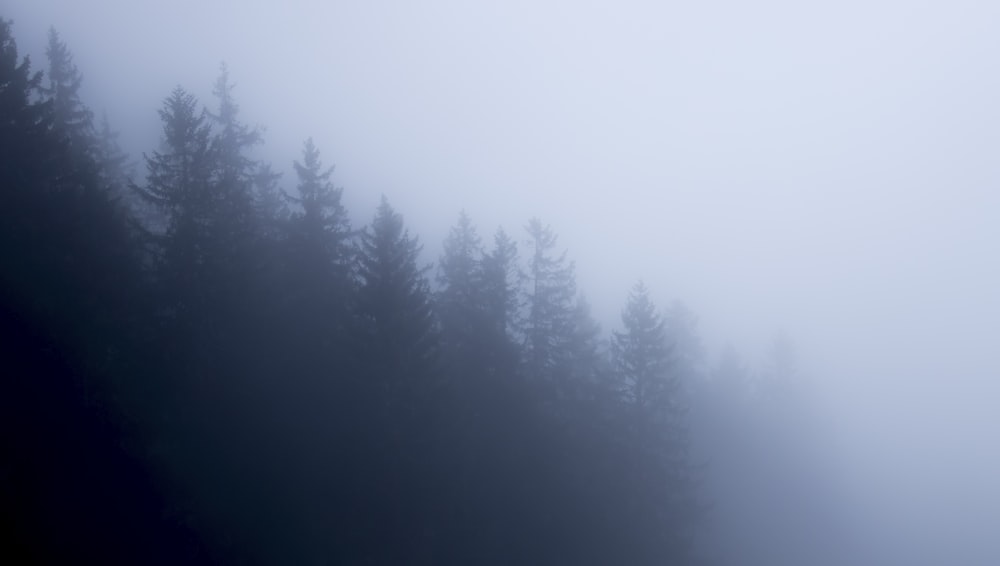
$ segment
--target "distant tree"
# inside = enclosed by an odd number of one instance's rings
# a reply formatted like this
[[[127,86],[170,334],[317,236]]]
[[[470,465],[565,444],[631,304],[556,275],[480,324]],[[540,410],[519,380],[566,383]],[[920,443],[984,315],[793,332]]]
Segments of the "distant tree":
[[[521,304],[521,283],[518,265],[518,252],[516,242],[508,236],[503,229],[499,227],[494,236],[492,249],[485,253],[481,261],[481,292],[491,343],[497,345],[497,349],[493,350],[496,356],[491,365],[492,371],[503,374],[513,374],[519,360],[519,346],[521,334],[520,308]]]
[[[628,444],[637,463],[631,481],[639,490],[629,495],[642,524],[660,534],[641,538],[643,545],[650,545],[640,554],[680,564],[691,563],[694,559],[693,535],[702,515],[697,490],[697,471],[691,458],[689,431],[687,421],[687,405],[673,363],[671,348],[668,344],[664,320],[650,299],[646,287],[640,282],[633,287],[622,315],[623,330],[613,334],[612,347],[618,381],[628,408],[624,414],[626,427],[631,432]]]
[[[135,164],[119,143],[120,132],[113,129],[106,113],[103,113],[95,134],[94,147],[94,156],[97,164],[101,187],[111,196],[128,212],[133,233],[140,241],[145,234],[152,232],[162,233],[165,227],[162,214],[149,202],[141,198],[139,194],[129,187],[135,175]]]
[[[284,288],[275,290],[287,296],[283,309],[301,350],[302,363],[311,364],[314,373],[331,374],[342,365],[349,323],[350,305],[353,298],[355,282],[353,278],[353,233],[341,200],[342,190],[334,187],[330,179],[333,168],[323,168],[318,149],[309,138],[304,145],[302,162],[294,162],[298,185],[298,197],[287,197],[302,208],[290,215],[288,235],[280,261],[286,273]]]
[[[358,456],[360,492],[369,494],[358,503],[364,507],[363,521],[371,525],[365,536],[372,536],[370,550],[387,563],[402,561],[414,552],[416,541],[407,534],[417,524],[430,528],[432,519],[427,515],[432,495],[426,483],[427,467],[435,465],[433,446],[440,430],[435,424],[440,418],[442,376],[439,370],[439,340],[426,273],[429,268],[419,266],[420,243],[406,231],[402,218],[383,197],[371,224],[361,232],[357,263],[360,282],[356,304],[356,330],[353,337],[359,370],[352,378],[359,381],[352,413],[359,432],[352,441]]]
[[[305,143],[302,162],[293,162],[298,181],[298,197],[291,197],[292,201],[301,205],[301,212],[294,214],[295,234],[303,246],[311,249],[312,256],[309,260],[318,268],[326,267],[337,270],[339,278],[346,279],[350,257],[352,232],[346,210],[341,201],[343,189],[334,187],[330,179],[334,167],[324,168],[320,159],[320,154],[310,137]]]
[[[210,237],[201,243],[213,260],[209,270],[212,278],[210,285],[217,311],[234,323],[233,327],[218,336],[228,343],[225,347],[229,355],[238,356],[245,346],[238,343],[253,326],[250,306],[259,304],[262,299],[256,284],[257,275],[266,267],[266,258],[261,254],[263,239],[262,219],[258,217],[254,191],[260,163],[249,154],[253,148],[263,142],[260,131],[243,123],[240,118],[239,107],[233,95],[234,85],[229,76],[228,68],[223,64],[213,90],[216,101],[216,109],[205,111],[206,123],[211,126],[209,140],[210,184],[206,227]]]
[[[94,137],[92,112],[82,102],[78,93],[82,83],[82,76],[73,62],[72,54],[55,29],[50,27],[46,52],[48,63],[48,85],[39,90],[52,104],[52,120],[54,129],[64,135],[74,149],[80,151],[90,148]]]
[[[217,103],[217,110],[206,113],[215,128],[210,143],[213,160],[213,193],[216,205],[218,232],[216,236],[222,245],[233,247],[250,241],[255,233],[253,198],[254,179],[259,170],[257,161],[247,154],[252,148],[263,142],[259,130],[248,126],[240,121],[239,107],[233,96],[234,85],[231,80],[227,66],[223,64],[213,90]]]
[[[698,386],[705,376],[705,351],[698,332],[698,321],[696,316],[690,308],[681,301],[674,301],[663,315],[667,340],[673,351],[675,370],[680,377],[684,388],[690,390]]]
[[[55,185],[61,190],[81,194],[85,192],[97,192],[102,194],[86,198],[104,199],[112,188],[101,182],[95,182],[95,177],[100,177],[100,158],[97,154],[98,147],[92,113],[80,99],[79,91],[82,83],[82,76],[74,63],[71,53],[54,28],[50,28],[46,52],[48,62],[47,85],[40,83],[38,91],[42,99],[47,102],[51,130],[50,134],[59,142],[58,150],[64,152],[60,162],[60,174]]]
[[[281,173],[275,172],[270,164],[260,163],[253,176],[254,198],[254,204],[264,237],[271,240],[280,240],[285,234],[286,229],[284,225],[290,217],[290,212],[288,208],[287,199],[280,186]]]
[[[459,363],[463,372],[473,371],[484,356],[477,342],[486,338],[486,310],[483,300],[482,248],[479,236],[464,210],[444,242],[444,249],[439,265],[438,280],[441,286],[436,298],[436,302],[443,333],[443,344],[453,362]]]
[[[574,325],[574,303],[576,288],[573,264],[566,259],[566,252],[556,252],[557,238],[550,227],[544,225],[537,219],[531,219],[527,226],[530,255],[528,262],[524,303],[527,309],[525,324],[525,351],[527,372],[533,378],[559,388],[561,384],[554,383],[559,379],[560,369],[565,368],[568,361]]]
[[[660,410],[671,402],[670,397],[679,386],[671,372],[671,350],[667,340],[664,322],[649,297],[647,288],[640,281],[633,288],[622,316],[624,331],[613,333],[612,348],[624,398],[640,411]]]
[[[96,133],[96,158],[100,166],[102,180],[112,194],[119,198],[123,197],[127,198],[133,196],[133,193],[126,193],[128,182],[133,173],[128,154],[123,151],[118,141],[120,133],[112,129],[106,113],[102,117],[99,128]]]
[[[4,157],[0,162],[0,172],[2,179],[3,194],[6,199],[13,199],[26,196],[27,186],[36,178],[45,174],[47,154],[39,148],[45,143],[48,130],[51,102],[41,104],[33,102],[33,94],[41,87],[42,74],[38,72],[32,73],[29,58],[19,59],[16,43],[12,35],[10,22],[0,18],[0,71],[4,80],[0,84],[0,113],[4,118],[0,123],[0,148]],[[15,202],[8,200],[4,209],[9,211]]]
[[[211,236],[209,229],[213,209],[212,180],[213,163],[210,148],[210,128],[193,95],[178,87],[168,97],[159,113],[164,129],[161,149],[145,157],[147,176],[145,185],[131,184],[143,200],[156,208],[165,218],[165,233],[155,236],[156,244],[155,251],[160,258],[161,282],[173,288],[170,294],[181,301],[169,310],[196,311],[206,306],[196,300],[200,293],[199,287],[211,260],[205,248]]]
[[[357,308],[361,324],[371,349],[369,362],[374,364],[378,378],[398,382],[393,386],[402,386],[403,382],[426,373],[435,361],[437,353],[436,327],[431,307],[429,286],[425,277],[426,269],[418,266],[421,247],[416,238],[410,236],[404,226],[402,217],[389,204],[384,196],[372,222],[361,234],[357,268],[360,278],[360,285]]]
[[[589,304],[584,297],[579,297],[575,304],[572,321],[573,325],[569,343],[568,380],[575,389],[574,396],[579,399],[590,399],[596,395],[596,389],[602,387],[610,375],[611,366],[606,356],[606,346],[601,337],[601,326],[592,316]]]

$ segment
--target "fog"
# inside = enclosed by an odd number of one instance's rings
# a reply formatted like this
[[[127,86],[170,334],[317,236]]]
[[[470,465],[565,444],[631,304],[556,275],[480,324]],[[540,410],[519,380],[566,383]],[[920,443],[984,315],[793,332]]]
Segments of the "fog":
[[[449,230],[464,209],[486,241],[500,225],[520,244],[529,217],[550,224],[576,267],[577,281],[605,335],[621,327],[621,311],[633,283],[642,279],[661,308],[679,299],[694,312],[711,368],[731,343],[752,370],[763,367],[775,334],[789,337],[827,443],[825,447],[855,531],[850,564],[1000,564],[1000,423],[995,406],[1000,397],[1000,255],[1000,66],[1000,4],[985,1],[705,2],[430,2],[182,1],[173,2],[13,0],[0,15],[12,20],[20,51],[44,70],[46,32],[54,25],[84,76],[81,98],[99,115],[104,111],[142,175],[141,155],[158,149],[162,124],[155,111],[178,83],[208,104],[222,62],[230,71],[242,119],[263,127],[265,143],[254,151],[284,174],[281,184],[291,191],[304,138],[316,142],[356,226],[367,222],[384,194],[424,245],[421,261],[436,264]]]

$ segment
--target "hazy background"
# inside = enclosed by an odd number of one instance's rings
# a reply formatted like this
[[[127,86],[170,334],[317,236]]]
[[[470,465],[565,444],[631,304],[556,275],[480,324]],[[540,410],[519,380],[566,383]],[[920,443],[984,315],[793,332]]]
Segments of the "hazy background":
[[[428,262],[436,259],[444,235],[463,207],[486,236],[499,224],[522,240],[521,226],[534,214],[551,224],[577,264],[578,281],[606,330],[613,329],[631,283],[644,278],[661,306],[680,298],[696,312],[712,358],[730,340],[755,365],[775,331],[784,330],[797,345],[804,372],[816,382],[846,472],[872,532],[895,562],[1000,564],[1000,421],[996,408],[1000,402],[1000,191],[1000,2],[743,2],[403,2],[16,0],[5,5],[20,47],[42,69],[46,29],[57,27],[85,78],[83,101],[108,115],[127,149],[155,150],[161,125],[155,110],[178,83],[207,101],[221,61],[229,64],[244,120],[267,127],[262,154],[286,171],[308,135],[314,137],[349,207],[365,222],[384,192],[424,242]]]

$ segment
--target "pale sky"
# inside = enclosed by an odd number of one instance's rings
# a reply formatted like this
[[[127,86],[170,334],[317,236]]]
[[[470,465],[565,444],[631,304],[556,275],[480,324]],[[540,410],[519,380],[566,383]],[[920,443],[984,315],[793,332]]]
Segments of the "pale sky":
[[[821,2],[714,0],[699,2],[405,2],[13,0],[4,9],[21,47],[41,68],[46,29],[56,26],[85,76],[85,98],[98,113],[105,109],[127,147],[155,149],[160,101],[179,83],[208,103],[220,62],[228,62],[245,120],[267,127],[264,156],[287,171],[306,137],[313,136],[359,224],[369,219],[382,192],[405,217],[434,260],[441,241],[463,207],[488,239],[499,224],[520,239],[531,215],[550,223],[577,264],[578,282],[607,331],[613,327],[631,284],[642,277],[662,306],[680,298],[698,314],[710,352],[731,339],[754,364],[774,332],[782,329],[797,343],[804,366],[823,389],[848,460],[870,496],[925,531],[943,533],[952,515],[976,517],[976,526],[953,527],[953,536],[1000,559],[1000,543],[990,541],[1000,520],[1000,360],[1000,2],[888,0]]]

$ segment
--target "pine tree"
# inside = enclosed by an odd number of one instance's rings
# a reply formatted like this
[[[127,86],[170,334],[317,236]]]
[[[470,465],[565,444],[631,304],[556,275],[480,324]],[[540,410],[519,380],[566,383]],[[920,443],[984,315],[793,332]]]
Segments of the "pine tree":
[[[342,190],[334,187],[330,180],[333,168],[323,168],[318,150],[310,139],[305,142],[302,162],[294,162],[298,183],[298,198],[288,197],[302,208],[291,216],[284,256],[281,260],[289,277],[283,292],[289,296],[285,307],[302,356],[315,367],[323,367],[326,374],[334,372],[334,368],[342,365],[345,336],[348,330],[349,307],[354,291],[352,267],[352,233],[346,211],[341,202]]]
[[[213,90],[218,105],[216,111],[206,113],[215,129],[210,145],[214,160],[213,182],[215,186],[213,192],[217,205],[216,209],[219,232],[216,237],[225,245],[237,246],[251,238],[254,233],[253,184],[255,175],[258,171],[258,162],[247,155],[250,150],[262,142],[260,131],[243,124],[239,118],[239,107],[232,95],[235,85],[231,82],[227,66],[223,64]]]
[[[275,241],[282,239],[286,234],[287,230],[285,225],[290,216],[286,197],[279,185],[282,174],[274,171],[270,164],[262,163],[257,166],[253,177],[254,207],[262,235],[266,240]]]
[[[525,302],[527,313],[525,324],[525,345],[526,363],[529,375],[538,380],[560,388],[560,373],[565,367],[568,360],[574,325],[574,301],[576,290],[573,263],[566,261],[566,252],[556,253],[557,238],[550,227],[544,225],[537,219],[532,219],[527,226],[531,251],[526,279]]]
[[[644,284],[640,282],[633,287],[622,315],[624,331],[613,334],[612,349],[624,398],[640,412],[659,413],[658,417],[666,417],[660,412],[672,402],[671,398],[679,385],[671,374],[671,352],[667,342],[664,321],[656,311]]]
[[[370,347],[369,360],[379,379],[398,383],[425,375],[436,359],[437,342],[428,284],[424,275],[428,268],[420,268],[418,264],[421,247],[416,238],[410,236],[404,226],[402,217],[390,206],[387,199],[383,197],[371,225],[362,232],[357,266],[360,278],[360,285],[357,310]]]
[[[52,185],[55,190],[76,193],[82,198],[98,200],[115,195],[106,184],[100,182],[100,163],[92,113],[80,99],[79,91],[82,83],[82,76],[73,62],[73,58],[66,44],[62,42],[54,28],[50,28],[46,53],[48,63],[47,86],[39,86],[39,94],[48,104],[51,134],[60,145],[61,173]],[[94,192],[99,194],[83,196],[83,192]]]
[[[605,355],[605,346],[601,338],[601,325],[592,317],[590,305],[582,295],[576,301],[573,313],[573,325],[569,347],[570,353],[568,363],[569,381],[575,389],[575,399],[593,399],[599,389],[609,376],[610,368]]]
[[[121,147],[118,140],[120,132],[113,130],[106,112],[101,117],[100,125],[95,134],[94,151],[101,184],[104,190],[117,201],[129,212],[133,226],[133,231],[139,234],[154,228],[162,219],[154,208],[134,191],[130,190],[129,186],[134,175],[134,165],[127,154]]]
[[[147,173],[146,186],[131,184],[143,200],[156,208],[163,216],[166,224],[164,233],[155,235],[157,242],[156,251],[160,258],[162,272],[174,280],[163,283],[179,286],[172,291],[183,301],[176,307],[184,310],[197,309],[205,305],[189,304],[200,292],[198,288],[211,261],[206,248],[211,235],[210,228],[214,206],[212,191],[212,174],[213,162],[210,150],[210,128],[198,108],[196,99],[178,86],[165,101],[159,113],[164,129],[162,148],[145,157]]]
[[[383,197],[371,223],[361,234],[357,266],[360,279],[356,310],[358,331],[355,335],[361,370],[356,376],[360,393],[352,408],[361,437],[352,439],[361,458],[356,467],[364,472],[359,480],[369,495],[363,500],[365,520],[377,526],[368,532],[378,535],[372,542],[372,550],[381,554],[383,563],[397,563],[414,551],[412,539],[407,535],[415,524],[430,525],[425,515],[431,495],[426,482],[426,467],[435,465],[432,448],[438,435],[442,384],[437,366],[439,345],[425,268],[419,267],[420,244],[405,230],[403,219]]]
[[[350,253],[352,232],[346,210],[341,201],[342,189],[334,187],[330,179],[334,167],[324,168],[320,159],[320,154],[310,137],[304,144],[302,162],[293,162],[298,181],[299,198],[291,197],[292,201],[301,205],[302,209],[294,218],[296,235],[305,247],[311,246],[313,257],[309,259],[319,267],[326,265],[337,269],[339,277],[346,279]]]
[[[696,491],[697,477],[690,458],[689,432],[686,420],[686,402],[682,397],[679,379],[672,366],[672,352],[667,340],[664,320],[650,299],[646,287],[640,282],[632,290],[622,315],[623,331],[614,333],[612,345],[619,383],[628,408],[624,415],[630,431],[630,446],[637,465],[631,479],[637,489],[630,497],[648,528],[660,529],[660,533],[644,543],[652,544],[650,556],[680,564],[690,563],[693,555],[693,534],[701,513]]]
[[[216,111],[206,111],[207,123],[213,126],[209,147],[211,158],[211,196],[208,209],[210,238],[205,243],[213,257],[215,283],[228,303],[227,307],[238,313],[257,301],[257,297],[247,293],[252,289],[245,283],[261,268],[260,247],[262,230],[257,217],[254,199],[254,180],[259,171],[259,162],[249,155],[250,150],[262,142],[260,131],[241,122],[238,105],[233,96],[234,85],[231,81],[227,67],[223,64],[213,90],[217,103]]]
[[[46,52],[49,65],[48,70],[48,86],[39,90],[52,102],[53,128],[65,136],[75,151],[82,151],[89,148],[94,138],[93,123],[93,116],[80,99],[79,92],[82,82],[82,77],[73,61],[72,55],[65,43],[60,38],[58,32],[50,27]]]
[[[497,335],[506,337],[513,342],[519,333],[520,275],[518,267],[518,254],[516,242],[508,236],[502,228],[498,228],[494,236],[493,249],[482,258],[483,295],[488,317]]]
[[[514,376],[521,358],[519,345],[522,340],[520,314],[521,292],[517,245],[502,228],[498,228],[494,236],[492,249],[482,257],[480,270],[482,279],[480,291],[486,326],[485,332],[491,345],[488,371],[505,376]]]
[[[484,354],[475,342],[484,340],[486,317],[482,294],[482,252],[480,239],[468,216],[463,211],[445,241],[443,254],[439,263],[438,280],[441,286],[436,298],[437,309],[442,326],[444,345],[453,361],[464,367],[462,371],[471,371],[470,363],[483,360]]]
[[[33,95],[41,86],[42,76],[40,72],[32,73],[29,57],[19,60],[16,43],[12,35],[10,22],[0,18],[0,76],[3,80],[0,84],[0,130],[0,152],[4,157],[0,161],[0,189],[5,200],[4,210],[17,210],[17,196],[27,196],[27,185],[47,171],[45,155],[38,147],[45,141],[50,124],[49,119],[52,102],[38,103],[33,102]]]

